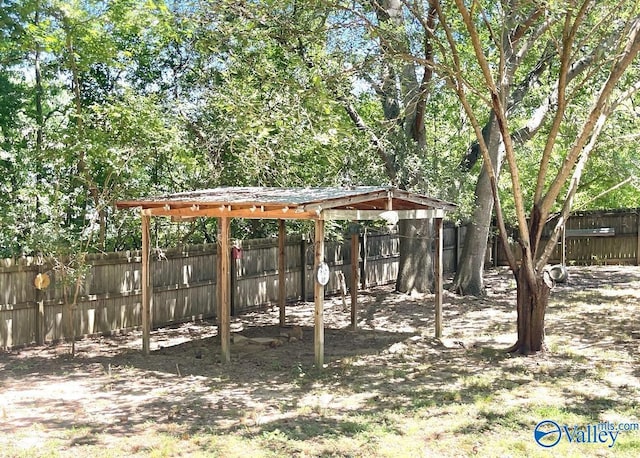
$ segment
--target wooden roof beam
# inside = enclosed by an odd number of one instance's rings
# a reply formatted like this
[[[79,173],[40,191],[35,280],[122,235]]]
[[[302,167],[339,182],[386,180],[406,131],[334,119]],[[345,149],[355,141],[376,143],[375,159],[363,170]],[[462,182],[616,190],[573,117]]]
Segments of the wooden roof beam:
[[[267,209],[263,207],[235,208],[231,206],[224,206],[208,207],[200,206],[196,211],[189,207],[170,208],[169,210],[163,207],[146,208],[141,211],[143,215],[150,216],[163,216],[181,219],[187,219],[201,217],[223,217],[249,219],[318,219],[319,217],[315,211],[298,212],[288,207],[276,208]]]
[[[331,198],[320,201],[317,201],[304,204],[302,207],[305,211],[315,211],[347,206],[356,204],[369,202],[380,199],[386,199],[388,192],[387,190],[380,190],[382,191],[371,192],[339,198]]]
[[[327,220],[380,220],[384,219],[381,215],[390,211],[388,210],[354,210],[334,209],[324,210],[321,214],[321,218]],[[390,210],[397,214],[398,218],[406,220],[415,219],[444,218],[446,211],[441,209],[417,209],[415,210]]]

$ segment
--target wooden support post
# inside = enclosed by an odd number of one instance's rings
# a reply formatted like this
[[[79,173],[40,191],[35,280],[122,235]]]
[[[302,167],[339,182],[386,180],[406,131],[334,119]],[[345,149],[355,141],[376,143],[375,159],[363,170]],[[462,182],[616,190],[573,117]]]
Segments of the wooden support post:
[[[350,287],[351,299],[351,326],[353,330],[357,329],[357,298],[358,292],[359,256],[359,237],[358,233],[353,233],[351,236],[351,283]]]
[[[279,324],[282,328],[285,324],[286,316],[285,306],[286,308],[286,276],[285,249],[286,235],[285,220],[281,219],[278,222],[278,294],[279,316]]]
[[[435,218],[435,232],[436,242],[434,262],[435,292],[435,338],[442,338],[442,322],[443,290],[443,218]]]
[[[316,367],[321,370],[324,363],[324,328],[323,317],[324,295],[324,286],[319,283],[317,279],[317,274],[319,266],[324,262],[324,220],[320,219],[315,221],[314,246],[314,269],[313,273],[314,295],[314,340],[315,362]]]
[[[150,265],[150,260],[151,256],[150,249],[150,216],[142,215],[142,260],[141,275],[142,297],[142,314],[141,318],[142,332],[142,349],[144,355],[149,355],[150,351],[151,308],[152,299]]]
[[[218,305],[219,316],[218,317],[218,329],[221,345],[221,358],[222,362],[230,362],[230,254],[230,239],[229,235],[230,223],[230,218],[226,217],[218,218],[218,232],[217,249],[219,270],[217,275]]]

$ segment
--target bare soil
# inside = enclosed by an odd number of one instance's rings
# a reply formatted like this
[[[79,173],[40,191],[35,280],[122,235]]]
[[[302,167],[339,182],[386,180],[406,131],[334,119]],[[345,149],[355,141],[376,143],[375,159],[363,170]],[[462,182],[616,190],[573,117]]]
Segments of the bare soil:
[[[569,283],[556,286],[547,316],[549,352],[529,358],[517,357],[501,351],[515,340],[515,282],[509,273],[503,270],[488,272],[486,298],[460,297],[445,292],[445,339],[433,339],[433,296],[404,296],[385,286],[359,293],[358,331],[350,330],[350,315],[336,296],[325,303],[325,369],[320,372],[313,367],[313,303],[303,303],[287,306],[287,324],[302,326],[303,338],[271,345],[242,342],[232,345],[232,363],[221,364],[215,322],[195,322],[153,331],[151,356],[142,356],[140,332],[77,341],[75,357],[70,357],[68,344],[40,346],[0,353],[0,456],[143,456],[214,455],[223,453],[210,437],[260,438],[260,448],[276,456],[337,455],[367,455],[366,440],[357,435],[355,415],[370,415],[376,423],[381,413],[477,402],[477,395],[504,396],[504,405],[517,406],[534,396],[592,414],[594,418],[617,411],[617,402],[625,402],[621,416],[640,406],[640,325],[640,268],[604,266],[572,269]],[[277,308],[232,318],[232,333],[248,337],[279,337],[291,328],[279,328]],[[438,450],[438,442],[466,432],[443,427],[436,437],[423,437],[422,452]],[[269,442],[265,436],[276,431],[287,431],[288,442]],[[587,381],[592,387],[573,391],[568,380]],[[330,449],[340,435],[352,437],[355,442]],[[563,386],[560,392],[545,388],[554,377]],[[529,440],[531,425],[520,425]],[[466,450],[478,452],[482,442]],[[443,455],[458,453],[448,448]]]

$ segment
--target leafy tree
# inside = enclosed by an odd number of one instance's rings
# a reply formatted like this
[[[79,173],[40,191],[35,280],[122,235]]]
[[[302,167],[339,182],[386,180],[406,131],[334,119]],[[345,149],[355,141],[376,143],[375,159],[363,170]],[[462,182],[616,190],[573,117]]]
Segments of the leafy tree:
[[[516,154],[513,125],[518,124],[509,117],[507,94],[500,90],[508,64],[509,49],[496,34],[489,50],[482,45],[480,27],[493,29],[487,19],[490,11],[478,4],[470,10],[460,1],[456,1],[457,14],[448,13],[436,4],[440,21],[446,34],[453,69],[450,80],[475,130],[486,170],[489,176],[500,234],[507,251],[508,262],[517,280],[518,340],[512,348],[524,354],[544,349],[544,320],[552,283],[544,267],[558,240],[561,228],[569,214],[587,162],[608,119],[614,111],[639,90],[637,56],[640,51],[640,20],[635,2],[621,2],[614,7],[597,2],[571,2],[567,5],[556,5],[533,23],[540,23],[542,37],[552,44],[557,61],[548,77],[553,83],[549,94],[550,112],[541,143],[543,149],[536,151],[538,176],[529,207],[521,176],[522,166]],[[479,118],[470,102],[471,94],[484,101],[496,117],[509,171],[518,231],[517,237],[522,260],[517,263],[514,251],[509,247],[496,174]],[[458,38],[463,35],[472,43],[477,67],[483,76],[483,87],[470,87],[460,64]],[[542,231],[549,215],[556,208],[560,208],[561,215],[549,241],[544,246],[541,242]],[[577,64],[576,57],[588,57],[592,66],[590,71],[575,80],[571,76]],[[594,52],[601,49],[603,36],[611,53]],[[491,60],[492,48],[498,57],[495,61]],[[508,4],[510,11],[517,5]]]

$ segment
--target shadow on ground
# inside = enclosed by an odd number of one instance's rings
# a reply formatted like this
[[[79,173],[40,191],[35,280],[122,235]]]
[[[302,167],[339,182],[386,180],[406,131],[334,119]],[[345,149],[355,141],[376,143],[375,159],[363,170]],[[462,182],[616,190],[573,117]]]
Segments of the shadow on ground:
[[[326,367],[321,371],[314,367],[313,320],[311,304],[299,304],[288,308],[288,323],[302,325],[304,338],[272,347],[265,345],[232,345],[232,362],[220,364],[215,324],[208,322],[190,323],[153,332],[151,356],[145,358],[139,350],[140,334],[80,341],[75,359],[64,354],[66,346],[37,347],[0,355],[0,394],[3,438],[0,443],[14,445],[27,438],[61,437],[66,447],[101,446],[116,438],[152,432],[193,435],[208,431],[245,437],[264,437],[279,434],[292,441],[363,435],[380,428],[401,436],[397,419],[389,420],[390,416],[412,416],[424,410],[455,409],[473,406],[475,422],[454,428],[455,434],[475,434],[500,425],[528,428],[519,406],[543,392],[540,403],[556,403],[568,413],[596,419],[603,412],[614,410],[633,411],[640,404],[638,359],[640,342],[636,337],[640,284],[640,270],[572,268],[570,283],[556,287],[546,322],[552,352],[531,357],[517,357],[501,351],[515,338],[515,284],[508,272],[491,272],[487,298],[478,299],[445,294],[446,339],[433,339],[433,296],[413,297],[393,293],[389,288],[379,288],[362,294],[357,332],[349,329],[348,316],[337,299],[327,303],[325,338]],[[278,337],[284,330],[277,326],[277,310],[251,313],[234,319],[232,330],[246,337]],[[612,360],[621,365],[614,372],[609,369]]]

